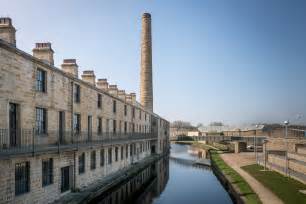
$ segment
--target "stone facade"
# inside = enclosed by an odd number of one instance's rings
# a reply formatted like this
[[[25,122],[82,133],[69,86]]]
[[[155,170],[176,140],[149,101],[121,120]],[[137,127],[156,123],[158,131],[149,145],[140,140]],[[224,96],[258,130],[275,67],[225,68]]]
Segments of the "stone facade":
[[[159,116],[137,102],[135,93],[126,94],[124,90],[118,90],[117,85],[108,85],[107,79],[100,79],[96,82],[95,75],[92,70],[84,71],[80,80],[78,76],[78,66],[75,59],[65,59],[61,68],[54,67],[52,43],[37,43],[31,55],[16,48],[15,33],[10,18],[6,20],[0,19],[0,167],[1,171],[0,180],[0,203],[50,203],[72,190],[79,190],[104,177],[120,169],[128,167],[133,163],[144,159],[154,153],[162,154],[169,150],[169,122]],[[17,185],[16,181],[20,174],[16,167],[23,162],[27,162],[29,189],[25,192],[16,194]],[[43,161],[52,159],[52,184],[42,186]],[[84,173],[79,173],[79,158],[84,154]],[[64,192],[61,189],[64,181],[69,183],[69,190]],[[104,149],[104,162],[101,162],[101,156]],[[94,162],[96,168],[91,168]]]

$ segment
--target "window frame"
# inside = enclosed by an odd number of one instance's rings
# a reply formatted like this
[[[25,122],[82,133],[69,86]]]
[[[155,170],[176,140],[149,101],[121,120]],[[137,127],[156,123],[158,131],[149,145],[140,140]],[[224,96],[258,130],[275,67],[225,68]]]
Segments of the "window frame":
[[[47,91],[47,71],[45,71],[45,70],[41,68],[37,68],[36,73],[36,91],[44,93],[48,92]]]
[[[47,109],[45,108],[40,107],[36,107],[35,110],[35,131],[37,135],[46,135],[47,133]]]
[[[79,154],[78,161],[78,167],[79,175],[85,173],[86,161],[85,153],[83,152],[80,156]]]
[[[15,196],[17,196],[30,192],[30,162],[28,161],[23,162],[15,163]]]
[[[95,170],[96,168],[96,151],[91,151],[90,158],[90,168],[91,170]]]
[[[48,158],[50,159],[42,160],[42,187],[44,187],[50,185],[54,183],[54,178],[53,169],[54,165],[53,160],[52,158]]]

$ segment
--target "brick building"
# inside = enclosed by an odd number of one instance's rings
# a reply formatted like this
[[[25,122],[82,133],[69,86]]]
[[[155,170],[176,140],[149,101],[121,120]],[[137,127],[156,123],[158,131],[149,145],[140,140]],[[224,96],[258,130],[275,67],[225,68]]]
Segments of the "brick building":
[[[73,59],[64,59],[60,69],[54,66],[52,43],[36,43],[32,55],[20,50],[16,45],[15,29],[10,18],[0,18],[0,173],[0,203],[50,203],[73,190],[81,190],[97,180],[156,153],[161,154],[167,152],[169,147],[169,123],[153,112],[153,96],[151,91],[149,97],[144,97],[146,104],[137,103],[135,93],[128,94],[121,90],[115,85],[109,85],[106,79],[97,79],[93,70],[84,71],[79,79],[77,60]],[[148,84],[147,79],[151,76],[146,76],[144,84],[152,90],[152,82]],[[143,24],[148,23],[149,14],[145,14],[142,19]],[[146,64],[140,68],[145,69],[149,66],[152,71],[152,65]],[[141,52],[149,52],[147,48]],[[147,25],[142,27],[148,29]]]

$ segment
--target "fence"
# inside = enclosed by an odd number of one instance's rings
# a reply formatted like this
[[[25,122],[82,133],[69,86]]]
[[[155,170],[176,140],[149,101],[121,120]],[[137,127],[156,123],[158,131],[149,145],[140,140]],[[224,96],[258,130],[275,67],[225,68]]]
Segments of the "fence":
[[[192,137],[194,141],[207,141],[208,143],[217,142],[228,142],[241,141],[246,142],[249,146],[250,144],[254,145],[254,139],[255,137],[257,147],[258,145],[260,146],[263,144],[265,139],[267,139],[267,137],[263,136],[255,136],[257,137],[251,136],[194,136]],[[178,136],[178,140],[180,139]]]
[[[33,153],[48,151],[60,151],[65,149],[78,148],[89,146],[99,145],[104,144],[119,144],[124,142],[137,140],[144,139],[157,139],[157,135],[150,133],[116,133],[110,132],[108,133],[104,132],[100,134],[91,132],[79,132],[79,133],[67,131],[63,132],[58,131],[49,131],[44,134],[38,134],[35,130],[27,129],[20,129],[16,131],[12,132],[7,129],[0,129],[0,156],[9,156],[15,154],[29,153]]]

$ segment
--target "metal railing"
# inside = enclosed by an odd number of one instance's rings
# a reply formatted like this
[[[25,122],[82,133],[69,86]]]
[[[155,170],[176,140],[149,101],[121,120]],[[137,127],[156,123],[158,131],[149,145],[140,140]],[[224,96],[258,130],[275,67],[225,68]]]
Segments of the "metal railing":
[[[44,134],[38,134],[37,131],[29,129],[19,129],[16,131],[10,131],[7,129],[0,129],[0,156],[10,156],[16,154],[31,153],[35,153],[49,151],[61,151],[67,149],[79,148],[83,147],[99,145],[107,145],[124,143],[124,142],[144,139],[149,140],[153,139],[157,139],[157,135],[150,133],[120,133],[104,132],[99,134],[92,132],[79,132],[79,133],[68,131],[61,132],[57,130],[55,131],[49,131]]]

